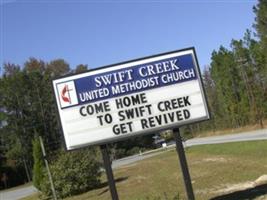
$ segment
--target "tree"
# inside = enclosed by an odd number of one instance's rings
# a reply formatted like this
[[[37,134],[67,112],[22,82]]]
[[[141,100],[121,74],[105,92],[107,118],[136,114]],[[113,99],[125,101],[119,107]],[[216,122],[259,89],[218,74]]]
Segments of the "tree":
[[[255,21],[254,23],[254,27],[256,31],[256,35],[260,38],[259,44],[255,45],[251,49],[251,50],[258,65],[260,69],[259,72],[259,78],[261,82],[262,88],[261,93],[265,101],[262,102],[264,107],[264,117],[267,117],[267,105],[266,101],[267,95],[267,1],[265,0],[259,0],[257,5],[255,6],[254,6],[253,10],[256,15]]]
[[[244,85],[245,89],[243,93],[243,97],[247,99],[249,104],[250,118],[250,123],[259,123],[263,128],[264,108],[264,101],[266,93],[265,90],[266,86],[265,85],[265,81],[263,75],[264,66],[261,52],[260,51],[259,44],[256,40],[251,37],[251,33],[248,29],[244,36],[243,40],[238,41],[234,40],[232,42],[233,51],[235,59],[237,63],[238,69],[241,76],[240,84]]]
[[[65,75],[69,73],[70,72],[70,68],[68,63],[65,60],[61,59],[57,59],[52,61],[47,64],[47,71],[52,77],[56,77],[61,75]]]
[[[205,87],[206,94],[208,101],[208,103],[207,101],[209,107],[212,112],[211,118],[209,122],[201,125],[203,126],[201,127],[206,126],[205,129],[206,130],[210,130],[211,128],[214,132],[216,130],[217,126],[216,124],[219,123],[220,118],[219,113],[220,109],[220,105],[218,103],[218,97],[216,91],[215,83],[211,76],[210,67],[211,66],[206,66],[204,69],[203,76],[202,74],[204,89]]]
[[[267,53],[267,17],[267,1],[265,0],[259,0],[257,5],[253,7],[253,10],[256,15],[254,26],[260,39],[262,45],[265,51],[265,56]]]
[[[240,76],[238,72],[237,66],[235,62],[234,56],[232,52],[223,47],[221,47],[218,52],[214,51],[212,54],[211,73],[211,77],[214,82],[216,89],[217,101],[220,106],[217,111],[218,116],[220,120],[216,121],[219,122],[218,127],[224,128],[235,127],[239,127],[242,123],[243,120],[240,117],[245,115],[247,113],[242,113],[242,115],[239,115],[241,111],[240,109],[241,107],[240,103],[241,99],[241,90],[243,86],[239,85],[240,81]]]
[[[75,73],[80,73],[88,71],[88,65],[86,65],[80,64],[76,66]]]
[[[5,129],[5,133],[7,136],[5,141],[8,142],[10,147],[6,153],[7,158],[11,160],[15,160],[17,167],[24,166],[29,180],[31,175],[30,172],[33,165],[32,139],[36,131],[42,138],[43,136],[45,144],[50,144],[60,140],[60,129],[57,120],[57,113],[53,97],[51,81],[53,77],[65,74],[70,72],[68,64],[62,59],[52,61],[48,64],[41,60],[30,58],[24,65],[23,67],[8,63],[4,65],[4,72],[1,78],[0,91],[0,108],[4,108],[6,115],[7,126]],[[53,148],[59,149],[61,145],[53,146]]]

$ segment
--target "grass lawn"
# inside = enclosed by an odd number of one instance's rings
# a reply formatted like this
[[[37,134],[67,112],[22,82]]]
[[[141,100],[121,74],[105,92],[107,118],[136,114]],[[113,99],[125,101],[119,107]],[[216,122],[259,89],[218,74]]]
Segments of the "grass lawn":
[[[242,142],[222,144],[205,145],[190,147],[186,149],[186,154],[193,184],[196,200],[206,200],[221,195],[223,190],[237,184],[255,180],[262,175],[267,174],[267,141],[254,141],[252,142]],[[180,199],[186,199],[181,171],[179,166],[178,159],[175,149],[165,152],[154,157],[114,170],[114,175],[117,180],[117,188],[120,199],[123,200],[171,199],[179,193]],[[105,184],[105,173],[103,176],[103,185],[99,188],[86,193],[68,198],[65,200],[109,200],[111,199],[107,184]],[[23,199],[28,200],[38,199],[37,195]]]

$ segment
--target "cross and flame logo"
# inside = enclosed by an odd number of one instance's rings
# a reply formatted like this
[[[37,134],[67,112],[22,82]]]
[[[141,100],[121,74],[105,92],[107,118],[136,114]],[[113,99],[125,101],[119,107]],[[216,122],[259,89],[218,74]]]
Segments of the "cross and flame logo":
[[[61,108],[63,108],[71,106],[76,105],[78,104],[78,100],[76,92],[76,90],[75,86],[74,81],[67,81],[69,82],[59,83],[57,86],[58,94],[58,98],[60,102]]]
[[[61,93],[61,97],[64,102],[67,102],[71,104],[71,99],[70,94],[71,88],[70,90],[67,84],[66,84],[62,90]]]

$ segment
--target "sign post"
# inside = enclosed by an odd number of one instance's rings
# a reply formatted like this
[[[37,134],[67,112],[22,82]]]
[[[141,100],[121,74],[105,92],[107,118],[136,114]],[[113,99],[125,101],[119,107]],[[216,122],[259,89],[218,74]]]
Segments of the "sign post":
[[[111,195],[112,196],[112,200],[119,200],[116,188],[115,182],[111,165],[110,157],[108,153],[108,149],[107,145],[101,145],[100,148],[101,148],[104,164],[109,186]]]
[[[175,128],[173,131],[174,139],[175,137],[176,149],[177,153],[179,158],[180,164],[182,170],[184,182],[188,199],[189,200],[195,200],[194,193],[193,194],[193,189],[187,163],[185,154],[184,149],[182,142],[182,139],[180,133],[179,128]]]
[[[49,179],[50,183],[53,196],[54,200],[57,200],[56,191],[54,185],[54,184],[50,170],[48,162],[46,156],[46,154],[42,138],[40,137],[42,136],[39,136],[39,140],[41,147],[42,152],[44,160],[46,166]]]

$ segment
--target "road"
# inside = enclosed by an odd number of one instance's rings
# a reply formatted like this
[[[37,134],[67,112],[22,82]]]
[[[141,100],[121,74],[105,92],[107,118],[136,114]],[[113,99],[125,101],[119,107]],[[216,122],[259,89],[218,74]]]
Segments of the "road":
[[[218,136],[213,136],[200,138],[196,138],[190,139],[183,143],[185,147],[196,146],[194,145],[212,144],[225,143],[243,141],[263,140],[267,140],[267,129],[260,129],[262,130],[258,130],[246,132],[235,134],[224,135]],[[160,149],[157,150],[148,152],[141,154],[136,155],[113,161],[112,168],[117,168],[126,165],[132,164],[138,161],[143,160],[147,158],[152,157],[156,155],[165,152]],[[175,147],[175,143],[174,141],[169,143],[167,149],[169,149]]]
[[[200,138],[196,138],[186,141],[186,146],[190,146],[206,144],[215,144],[222,143],[246,141],[261,140],[266,140],[267,138],[267,129],[262,129],[260,130],[253,131],[247,132],[245,132],[237,134],[225,135],[219,136],[215,136]]]
[[[209,144],[213,144],[233,142],[242,141],[265,140],[267,140],[267,129],[263,129],[261,130],[247,132],[236,134],[217,136],[213,136],[200,138],[196,138],[190,139],[185,142],[184,141],[184,146],[187,147],[196,145]],[[124,165],[135,164],[135,162],[157,155],[166,151],[170,150],[175,147],[174,141],[168,145],[168,146],[163,152],[162,149],[157,149],[149,152],[145,152],[140,154],[117,160],[112,162],[112,168],[116,168],[124,166]],[[15,190],[10,191],[6,191],[0,192],[0,200],[17,200],[24,197],[28,196],[36,192],[37,191],[33,186],[29,186],[29,187],[20,188]]]
[[[0,200],[17,200],[31,195],[35,193],[36,191],[37,193],[37,189],[32,186],[27,186],[25,187],[24,187],[16,189],[13,190],[13,189],[1,192],[0,193]]]

